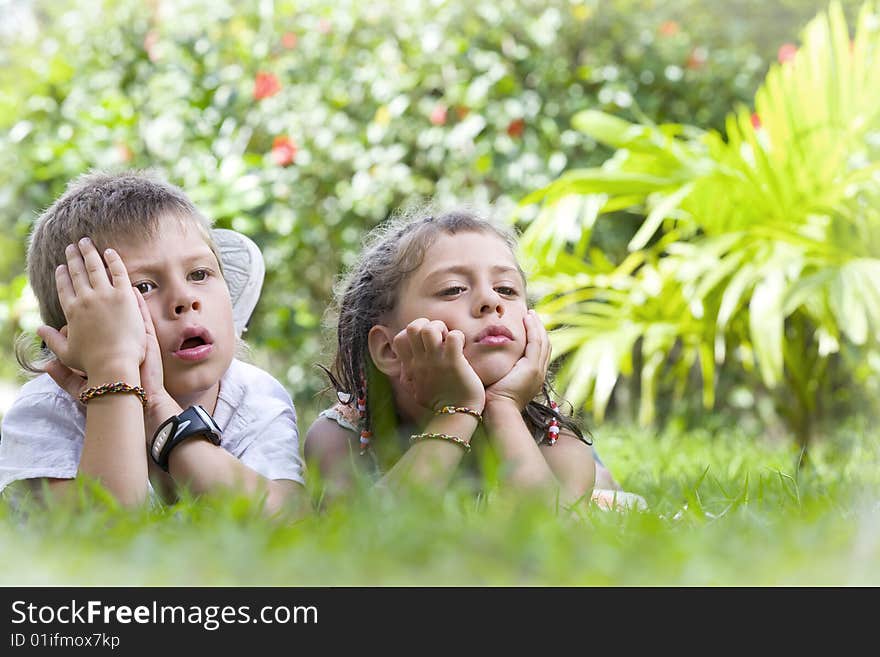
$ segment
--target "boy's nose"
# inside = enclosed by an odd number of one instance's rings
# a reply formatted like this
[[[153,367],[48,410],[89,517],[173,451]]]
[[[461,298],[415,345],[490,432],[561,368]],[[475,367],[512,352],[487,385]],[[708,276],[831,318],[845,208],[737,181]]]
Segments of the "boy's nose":
[[[198,311],[200,308],[200,301],[194,298],[186,302],[175,306],[174,311],[175,315],[179,315],[190,309]]]

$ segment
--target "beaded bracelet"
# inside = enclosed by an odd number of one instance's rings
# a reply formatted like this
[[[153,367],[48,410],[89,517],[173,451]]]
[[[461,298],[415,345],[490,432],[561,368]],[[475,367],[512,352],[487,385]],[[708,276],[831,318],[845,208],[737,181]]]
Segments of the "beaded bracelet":
[[[466,407],[461,407],[446,405],[435,412],[436,415],[445,414],[465,413],[477,419],[478,423],[482,423],[482,415],[476,410]]]
[[[147,407],[147,397],[144,389],[140,386],[132,386],[120,381],[117,382],[105,384],[88,388],[80,393],[79,399],[84,405],[90,400],[103,395],[111,393],[133,393],[139,398],[143,406]]]
[[[470,452],[471,448],[470,444],[457,436],[441,433],[424,433],[411,435],[410,444],[414,444],[423,440],[434,439],[447,441],[458,445],[464,449],[466,454]]]

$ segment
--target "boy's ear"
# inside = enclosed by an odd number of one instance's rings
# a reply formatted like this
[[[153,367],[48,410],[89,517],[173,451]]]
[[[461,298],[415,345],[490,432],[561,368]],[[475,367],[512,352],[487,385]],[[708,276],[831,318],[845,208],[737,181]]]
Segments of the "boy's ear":
[[[368,336],[368,344],[370,355],[377,369],[390,378],[398,378],[400,371],[400,360],[396,351],[393,346],[393,339],[396,334],[388,327],[381,325],[374,325],[370,330]]]

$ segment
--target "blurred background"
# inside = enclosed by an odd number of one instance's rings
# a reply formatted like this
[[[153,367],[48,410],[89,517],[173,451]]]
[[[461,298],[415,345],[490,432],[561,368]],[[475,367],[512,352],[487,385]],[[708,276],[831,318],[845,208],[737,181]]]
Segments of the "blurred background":
[[[773,69],[797,77],[805,26],[829,5],[817,0],[559,0],[231,1],[221,0],[0,0],[0,374],[4,411],[23,380],[11,351],[14,337],[41,324],[24,272],[25,241],[33,221],[72,178],[92,168],[155,167],[184,189],[214,223],[246,233],[262,247],[268,269],[262,296],[246,335],[255,363],[274,373],[292,393],[304,427],[329,400],[316,397],[327,383],[316,365],[331,363],[334,336],[325,326],[334,281],[357,251],[363,234],[397,209],[425,197],[491,204],[525,233],[522,259],[535,276],[533,290],[548,324],[556,328],[557,388],[593,426],[606,417],[645,425],[738,422],[768,437],[805,443],[821,437],[823,424],[874,413],[877,388],[877,260],[877,89],[851,84],[853,112],[874,106],[859,126],[837,106],[820,143],[806,142],[822,176],[789,194],[770,181],[787,205],[763,212],[760,199],[733,196],[722,228],[700,220],[696,201],[704,211],[731,187],[719,183],[718,172],[731,170],[723,148],[757,137],[751,148],[780,147],[799,110],[845,103],[830,85],[790,93],[784,121],[771,116],[782,101],[769,95],[763,112],[755,96]],[[600,171],[626,172],[638,151],[626,126],[611,119],[630,121],[646,144],[656,135],[652,175],[630,189]],[[850,41],[853,60],[876,62],[877,20],[864,14],[865,38]],[[864,232],[846,233],[840,249],[819,263],[814,250],[840,222]],[[838,7],[854,35],[863,3],[844,1]],[[769,167],[796,180],[812,161]],[[819,166],[826,155],[853,175],[842,180]],[[849,244],[857,245],[858,268],[842,269]],[[724,239],[735,234],[752,240],[739,251]],[[813,240],[796,265],[789,254],[807,239]],[[696,194],[710,169],[716,187]],[[749,228],[773,214],[772,231]],[[839,56],[841,51],[831,32],[824,44]],[[580,321],[601,315],[613,325]],[[587,297],[603,306],[578,307]],[[829,145],[849,145],[836,156]],[[686,264],[706,265],[688,275]],[[815,68],[798,79],[816,79]]]

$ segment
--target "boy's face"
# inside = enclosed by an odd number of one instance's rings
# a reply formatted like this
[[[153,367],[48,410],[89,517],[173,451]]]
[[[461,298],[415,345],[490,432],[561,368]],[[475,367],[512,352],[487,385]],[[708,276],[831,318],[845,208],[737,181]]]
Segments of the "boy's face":
[[[116,246],[127,268],[132,285],[141,292],[150,310],[161,352],[165,387],[168,393],[181,403],[213,389],[231,364],[235,348],[235,336],[230,296],[216,257],[197,228],[190,220],[179,221],[174,217],[161,217],[160,228],[151,239],[125,242]]]
[[[453,234],[442,233],[425,253],[421,266],[407,277],[401,289],[395,310],[392,314],[392,323],[398,332],[417,317],[443,321],[449,330],[460,329],[465,336],[464,355],[484,384],[488,386],[499,380],[510,371],[525,351],[526,335],[523,321],[528,312],[524,283],[511,250],[503,240],[491,233],[469,231]]]

